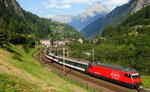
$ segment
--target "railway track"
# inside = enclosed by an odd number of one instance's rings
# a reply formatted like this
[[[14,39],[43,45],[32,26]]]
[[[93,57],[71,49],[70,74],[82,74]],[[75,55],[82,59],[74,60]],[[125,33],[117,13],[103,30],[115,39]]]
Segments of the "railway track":
[[[43,54],[44,53],[41,53],[37,55],[37,58],[43,65],[52,69],[67,77],[74,79],[75,81],[79,81],[86,85],[87,85],[92,88],[95,89],[99,92],[149,92],[147,91],[141,90],[137,90],[124,87],[113,83],[102,80],[88,75],[78,71],[65,67],[65,71],[64,73],[64,68],[63,66],[50,61],[50,60],[46,58]]]

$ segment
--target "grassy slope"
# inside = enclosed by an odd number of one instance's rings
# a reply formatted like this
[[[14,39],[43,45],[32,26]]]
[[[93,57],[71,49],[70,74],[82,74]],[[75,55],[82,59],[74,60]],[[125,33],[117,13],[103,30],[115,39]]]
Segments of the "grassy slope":
[[[12,45],[12,46],[8,47],[12,50],[16,52],[15,53],[19,54],[19,57],[21,57],[21,60],[16,60],[12,58],[14,55],[15,54],[2,49],[0,49],[0,92],[3,91],[11,92],[14,91],[27,91],[25,92],[34,91],[39,91],[60,92],[86,92],[86,90],[76,86],[64,80],[55,74],[43,67],[38,61],[31,57],[33,56],[30,54],[25,53],[21,47],[22,46],[16,47]],[[30,50],[33,51],[35,50]]]
[[[142,86],[146,88],[150,88],[150,76],[142,76],[143,81],[143,85]]]

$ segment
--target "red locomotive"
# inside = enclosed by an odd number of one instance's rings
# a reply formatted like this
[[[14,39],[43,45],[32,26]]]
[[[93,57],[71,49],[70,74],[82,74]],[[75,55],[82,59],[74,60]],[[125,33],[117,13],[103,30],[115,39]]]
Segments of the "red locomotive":
[[[126,86],[133,88],[137,88],[141,85],[142,81],[142,79],[141,79],[139,74],[135,69],[131,68],[127,68],[120,66],[115,65],[111,65],[100,63],[95,63],[94,65],[94,63],[90,65],[88,69],[88,73],[91,75],[104,79],[110,81]]]

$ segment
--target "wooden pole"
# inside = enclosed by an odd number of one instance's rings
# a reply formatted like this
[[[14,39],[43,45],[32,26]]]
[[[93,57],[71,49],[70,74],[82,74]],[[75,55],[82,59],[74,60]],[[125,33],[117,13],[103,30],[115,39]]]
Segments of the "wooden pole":
[[[94,53],[94,47],[93,50],[93,63],[94,61],[94,57],[95,59],[94,55],[95,51]]]
[[[65,73],[65,48],[63,46],[63,65],[64,75]]]
[[[67,49],[67,57],[69,57],[69,51]]]

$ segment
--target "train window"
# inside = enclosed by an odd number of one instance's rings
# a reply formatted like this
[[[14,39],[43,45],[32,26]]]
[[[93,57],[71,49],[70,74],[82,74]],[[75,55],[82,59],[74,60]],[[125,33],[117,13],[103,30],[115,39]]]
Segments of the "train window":
[[[74,65],[74,62],[72,62],[72,65]]]
[[[68,61],[68,64],[70,64],[70,61]]]
[[[80,65],[82,64],[78,64],[78,67],[82,66]]]
[[[131,75],[126,73],[125,72],[125,77],[131,78]]]
[[[78,62],[77,66],[79,67],[80,65]]]
[[[75,66],[77,66],[77,63],[75,63]]]
[[[139,73],[134,73],[136,74],[131,74],[133,79],[140,78],[140,77]]]
[[[134,79],[139,78],[141,77],[138,75],[136,75],[131,77]]]
[[[75,65],[74,61],[73,64],[74,65]]]
[[[125,74],[125,77],[128,77],[128,74]]]
[[[82,64],[80,64],[80,67],[82,67]]]
[[[93,68],[91,65],[90,68]]]

